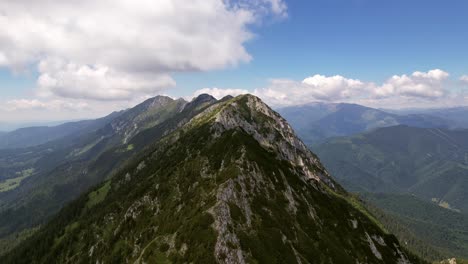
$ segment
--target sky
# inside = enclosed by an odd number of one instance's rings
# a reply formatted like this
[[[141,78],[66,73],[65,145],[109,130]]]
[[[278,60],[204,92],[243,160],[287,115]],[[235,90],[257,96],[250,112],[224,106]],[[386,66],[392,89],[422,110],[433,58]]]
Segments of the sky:
[[[253,93],[274,107],[294,106],[314,102],[348,102],[383,108],[426,108],[463,106],[468,105],[468,2],[463,0],[442,1],[364,0],[132,0],[71,1],[51,0],[1,0],[0,5],[0,122],[71,120],[103,116],[113,111],[128,108],[151,96],[162,95],[190,99],[201,93],[209,93],[219,98],[229,94]]]

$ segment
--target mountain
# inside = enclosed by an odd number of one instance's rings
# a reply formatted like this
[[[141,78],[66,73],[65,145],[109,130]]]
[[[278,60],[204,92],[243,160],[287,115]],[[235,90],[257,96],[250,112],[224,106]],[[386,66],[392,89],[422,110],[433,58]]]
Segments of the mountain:
[[[459,107],[445,108],[423,109],[404,109],[396,110],[392,109],[384,110],[392,113],[403,115],[412,114],[418,114],[429,115],[442,118],[451,122],[451,128],[468,128],[468,107],[464,106]]]
[[[431,110],[427,111],[428,114],[449,120],[451,120],[454,124],[453,126],[457,128],[468,128],[468,107],[454,107],[456,108],[439,109]]]
[[[423,114],[415,114],[399,115],[355,104],[349,104],[343,103],[337,104],[316,103],[307,105],[290,107],[278,109],[278,112],[284,116],[291,124],[301,138],[309,146],[323,142],[326,138],[341,136],[347,136],[371,130],[376,128],[392,126],[401,124],[419,127],[447,127],[451,126],[451,122],[439,117]]]
[[[332,139],[314,148],[324,164],[339,181],[350,190],[356,191],[398,193],[410,193],[429,201],[435,201],[442,206],[468,213],[468,153],[468,130],[452,130],[432,128],[417,128],[405,126],[395,126],[386,128],[380,128],[370,132],[348,137]]]
[[[18,237],[22,238],[21,234],[28,234],[38,226],[43,224],[68,202],[76,198],[96,184],[100,183],[147,145],[136,141],[143,130],[155,138],[160,137],[171,130],[176,128],[182,117],[189,117],[196,114],[202,110],[194,108],[205,106],[207,99],[191,107],[184,100],[176,100],[160,96],[148,100],[133,108],[116,115],[98,129],[84,134],[78,133],[38,146],[20,149],[0,150],[0,241],[11,241]],[[177,122],[169,124],[165,121],[170,119]],[[0,252],[5,249],[0,247]]]
[[[455,257],[468,258],[468,215],[463,214],[448,210],[428,201],[425,201],[412,195],[402,194],[366,193],[361,195],[370,210],[376,217],[391,233],[395,234],[404,245],[423,256],[434,261],[444,259]]]
[[[121,263],[125,262],[142,263],[271,263],[418,263],[417,259],[407,255],[394,236],[385,233],[357,200],[347,194],[330,176],[318,160],[295,135],[288,123],[259,99],[249,95],[219,101],[205,108],[198,114],[178,123],[177,128],[159,137],[146,137],[146,148],[103,183],[70,204],[34,235],[4,257],[1,263]]]
[[[94,120],[89,120],[65,123],[57,126],[42,126],[22,128],[9,132],[4,132],[0,133],[0,149],[7,149],[22,148],[36,146],[55,140],[74,134],[86,134],[99,128],[110,120],[119,115],[119,113],[114,113],[106,117]]]
[[[395,233],[401,241],[410,241],[408,247],[419,253],[434,260],[437,255],[447,257],[462,257],[467,258],[468,254],[468,192],[468,130],[453,130],[429,128],[417,128],[405,126],[383,128],[349,137],[333,138],[313,148],[329,170],[346,189],[360,194],[376,208],[386,213],[381,215],[377,210],[371,210],[390,232]],[[427,244],[434,249],[428,250]]]
[[[10,132],[21,128],[32,127],[42,127],[49,126],[47,127],[57,126],[66,123],[72,122],[78,120],[71,120],[65,121],[67,120],[63,120],[61,121],[37,121],[23,122],[19,121],[13,122],[14,121],[6,122],[0,121],[0,131],[5,132]]]

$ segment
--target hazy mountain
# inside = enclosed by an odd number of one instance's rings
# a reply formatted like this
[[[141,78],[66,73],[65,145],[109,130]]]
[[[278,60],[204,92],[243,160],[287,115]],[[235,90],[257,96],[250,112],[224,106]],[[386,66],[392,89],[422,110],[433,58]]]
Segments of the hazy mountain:
[[[167,130],[159,137],[145,135],[146,148],[105,182],[63,209],[52,221],[3,259],[2,263],[62,263],[66,262],[93,263],[184,263],[188,261],[197,263],[411,263],[393,235],[386,234],[355,199],[347,194],[328,174],[318,160],[295,135],[288,123],[256,97],[245,95],[212,104],[209,97],[197,99],[209,99],[203,108],[196,99],[189,107],[202,110],[196,115],[177,115],[163,123],[177,124],[172,131]]]
[[[382,111],[385,111],[401,115],[415,114],[419,114],[428,115],[439,117],[451,121],[451,128],[468,128],[468,107],[453,107],[451,108],[440,108],[406,109],[394,110],[396,109],[386,109]]]
[[[416,128],[404,126],[380,128],[374,131],[348,137],[330,139],[324,143],[313,148],[328,169],[346,189],[356,192],[365,193],[384,193],[377,196],[367,195],[377,206],[391,214],[378,218],[385,224],[391,223],[389,230],[406,238],[407,232],[414,233],[414,237],[425,242],[445,253],[447,257],[459,256],[468,257],[468,226],[459,226],[461,220],[468,223],[467,215],[468,209],[468,130],[453,130],[429,128]],[[391,196],[395,194],[411,194],[420,198],[406,195]],[[392,226],[397,227],[398,231],[392,230]],[[393,222],[389,220],[395,218]]]
[[[39,145],[74,134],[81,134],[88,133],[99,128],[120,113],[114,113],[104,118],[93,120],[89,120],[65,123],[57,126],[42,126],[21,128],[10,132],[0,133],[0,149],[9,149],[29,147]]]
[[[278,110],[291,124],[301,138],[308,145],[313,145],[319,143],[328,138],[339,136],[347,136],[381,127],[385,127],[403,124],[418,127],[451,127],[451,122],[440,117],[423,114],[415,114],[399,115],[355,104],[344,104],[346,103],[334,104],[317,103],[309,105],[297,106],[283,108]]]
[[[174,100],[168,97],[158,96],[158,97],[149,99],[135,107],[124,111],[114,113],[101,119],[72,122],[50,127],[46,126],[21,128],[5,134],[0,134],[0,149],[11,148],[21,148],[39,145],[71,135],[75,137],[80,135],[87,134],[102,127],[112,121],[114,121],[112,125],[114,129],[125,137],[130,138],[138,132],[151,127],[157,124],[159,120],[164,119],[164,115],[168,115],[176,108],[182,108],[186,102],[181,99],[177,100],[169,106],[168,104]],[[121,133],[128,133],[124,135]]]
[[[468,130],[452,130],[429,128],[416,128],[405,126],[394,126],[396,127],[381,128],[371,132],[349,137],[332,139],[314,148],[327,168],[347,187],[354,190],[361,190],[373,192],[395,192],[412,193],[427,200],[435,199],[441,204],[448,203],[446,206],[463,211],[468,212],[468,155]]]
[[[454,123],[453,127],[464,128],[468,128],[468,107],[458,107],[454,108],[441,109],[433,110],[429,110],[427,113],[431,115],[440,117],[445,119],[450,120]]]
[[[0,131],[5,132],[10,132],[21,128],[34,127],[45,127],[45,126],[49,127],[61,125],[61,124],[74,122],[80,120],[71,120],[65,121],[67,120],[63,120],[61,121],[30,121],[20,122],[22,121],[16,122],[7,122],[1,121],[0,124]]]

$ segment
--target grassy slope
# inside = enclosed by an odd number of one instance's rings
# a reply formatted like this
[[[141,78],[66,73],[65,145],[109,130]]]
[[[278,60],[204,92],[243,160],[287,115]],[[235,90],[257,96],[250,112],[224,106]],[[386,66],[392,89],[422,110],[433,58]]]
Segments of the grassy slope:
[[[122,162],[130,157],[144,146],[137,149],[131,144],[122,145],[121,135],[111,133],[111,125],[105,123],[105,126],[83,135],[72,137],[72,140],[62,139],[39,146],[20,150],[0,150],[0,171],[9,177],[0,184],[0,236],[0,242],[9,240],[9,243],[17,237],[21,238],[20,233],[43,224],[65,204],[87,190],[92,186],[104,180],[113,170],[118,168]],[[178,114],[183,102],[170,100],[164,105],[150,108],[151,116],[145,112],[146,106],[142,104],[120,115],[115,115],[116,119],[111,121],[118,124],[127,123],[137,120],[139,125],[148,130],[158,130],[158,124],[172,118]],[[34,168],[34,175],[28,177],[31,173],[23,174],[18,178],[14,171],[22,170],[28,172],[25,168]],[[1,247],[0,254],[4,253],[8,248]]]
[[[467,217],[455,211],[459,210],[466,211],[468,204],[468,172],[466,164],[468,133],[464,131],[456,131],[450,132],[442,130],[411,128],[401,126],[379,129],[375,131],[351,137],[333,139],[324,144],[313,148],[331,173],[348,189],[355,192],[365,193],[369,192],[395,194],[415,194],[419,199],[410,195],[366,195],[375,205],[386,212],[379,218],[391,232],[397,234],[400,239],[408,241],[410,247],[429,258],[438,258],[438,256],[467,256],[468,222]],[[455,210],[443,209],[431,203],[431,198],[437,198],[438,204]],[[432,254],[431,247],[442,254]]]

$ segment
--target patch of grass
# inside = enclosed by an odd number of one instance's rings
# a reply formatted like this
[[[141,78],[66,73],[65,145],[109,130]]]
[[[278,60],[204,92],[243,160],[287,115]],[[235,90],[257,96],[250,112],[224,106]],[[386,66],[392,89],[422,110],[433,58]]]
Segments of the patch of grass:
[[[241,209],[235,204],[231,202],[228,203],[230,209],[230,213],[233,220],[237,222],[245,222],[245,217]]]
[[[89,198],[87,204],[86,203],[86,208],[90,208],[98,204],[104,200],[108,193],[110,189],[111,185],[111,181],[107,181],[104,185],[97,190],[92,192],[88,195]]]
[[[15,178],[8,179],[0,183],[0,192],[4,192],[12,190],[18,187],[25,178],[29,177],[34,174],[34,169],[32,168],[17,172],[18,173],[15,174],[19,176]]]
[[[80,149],[76,149],[71,152],[70,155],[76,157],[81,155],[87,152],[93,148],[95,146],[101,141],[101,138],[87,145]]]

